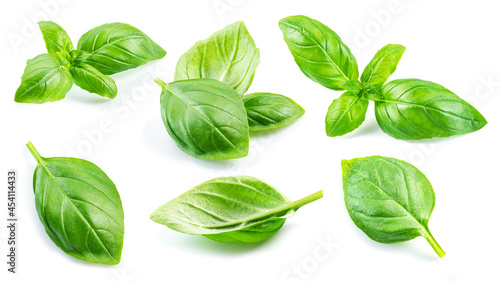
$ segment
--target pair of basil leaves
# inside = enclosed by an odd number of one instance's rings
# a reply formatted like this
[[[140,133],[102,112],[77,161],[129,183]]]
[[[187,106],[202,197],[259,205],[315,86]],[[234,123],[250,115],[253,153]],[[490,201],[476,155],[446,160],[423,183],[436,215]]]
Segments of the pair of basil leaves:
[[[57,101],[63,99],[74,83],[84,90],[111,99],[117,96],[117,87],[113,79],[107,76],[136,67],[165,56],[166,52],[141,31],[127,24],[119,23],[110,23],[99,26],[85,33],[78,42],[77,48],[74,49],[71,39],[63,28],[51,21],[43,21],[38,23],[42,33],[48,53],[39,55],[28,61],[21,80],[21,84],[15,93],[15,101],[22,103],[41,103]]]
[[[35,196],[35,203],[39,218],[51,240],[67,254],[84,261],[107,264],[119,264],[123,245],[124,227],[124,214],[120,197],[115,185],[101,169],[92,163],[82,159],[63,157],[46,158],[41,156],[31,142],[26,145],[38,164],[35,170],[33,180],[33,189]],[[252,177],[240,176],[213,179],[198,186],[159,208],[151,215],[151,219],[185,233],[203,235],[211,239],[222,242],[256,243],[271,237],[281,229],[286,219],[290,217],[301,207],[322,197],[322,190],[301,199],[292,202],[266,183]]]
[[[245,94],[252,83],[259,61],[260,53],[243,22],[236,22],[218,31],[206,39],[198,42],[179,58],[175,73],[175,81],[167,84],[157,78],[156,82],[162,87],[161,102],[161,113],[164,124],[169,134],[184,152],[199,159],[224,160],[243,157],[248,155],[250,131],[260,131],[278,128],[290,124],[304,114],[304,109],[287,96],[264,92]]]
[[[478,130],[485,126],[487,121],[475,108],[441,85],[432,82],[415,79],[399,79],[386,83],[387,79],[393,73],[405,50],[405,46],[390,44],[378,51],[363,72],[360,79],[356,59],[337,34],[327,26],[316,20],[300,15],[287,17],[281,20],[279,24],[289,49],[301,71],[312,80],[330,89],[338,91],[345,90],[343,94],[330,105],[326,118],[326,134],[331,137],[344,135],[359,127],[364,121],[369,101],[374,101],[376,118],[379,125],[384,132],[397,139],[415,140],[464,134]]]
[[[199,185],[156,209],[150,217],[153,221],[185,234],[202,235],[216,241],[230,243],[257,243],[269,238],[278,232],[286,221],[299,208],[322,197],[322,190],[292,203],[271,186],[255,178],[245,176],[213,178]],[[345,203],[349,214],[355,224],[373,240],[384,243],[394,243],[407,241],[423,235],[441,258],[446,254],[429,231],[428,223],[435,204],[435,195],[429,180],[415,167],[404,161],[387,157],[373,156],[369,157],[342,161],[343,184]]]

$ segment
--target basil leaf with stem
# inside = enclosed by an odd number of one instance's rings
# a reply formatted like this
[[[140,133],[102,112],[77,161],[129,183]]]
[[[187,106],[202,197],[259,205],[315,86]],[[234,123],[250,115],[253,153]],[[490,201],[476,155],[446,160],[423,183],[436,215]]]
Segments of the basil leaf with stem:
[[[158,45],[144,33],[138,29],[130,25],[122,23],[108,23],[97,27],[89,31],[82,36],[78,42],[78,49],[90,54],[82,61],[92,66],[105,75],[110,75],[140,66],[154,60],[160,59],[166,55],[165,50]]]
[[[350,92],[346,92],[333,101],[328,110],[325,121],[326,128],[325,126],[327,136],[334,137],[344,135],[359,127],[364,121],[369,102],[360,96]]]
[[[312,80],[328,88],[335,90],[341,90],[340,85],[350,80],[357,80],[359,74],[356,60],[347,46],[342,41],[338,35],[328,27],[320,22],[302,15],[285,17],[278,23],[283,33],[285,41],[297,64],[303,73]]]
[[[217,160],[224,160],[243,157],[248,154],[249,146],[249,130],[246,111],[241,96],[232,88],[226,84],[213,79],[194,79],[177,81],[167,84],[157,78],[155,81],[162,87],[161,102],[161,113],[164,124],[169,134],[183,151],[190,155],[200,159]]]
[[[40,155],[31,142],[26,145],[38,164],[35,170],[33,180],[33,186],[36,208],[39,218],[51,240],[67,254],[76,258],[93,263],[116,264],[120,261],[123,243],[124,229],[124,216],[120,196],[114,184],[102,170],[95,165],[82,159],[62,157],[45,158]]]
[[[67,53],[73,50],[73,45],[71,39],[63,28],[57,24],[51,21],[39,21],[38,24],[43,35],[43,38],[45,42],[48,53],[54,55],[59,52],[65,52]]]
[[[206,39],[198,42],[185,53],[180,58],[177,63],[175,73],[175,80],[207,78],[218,80],[227,84],[235,89],[238,93],[242,95],[247,91],[253,80],[256,69],[259,63],[260,53],[246,27],[243,22],[235,22],[218,31]]]
[[[27,65],[21,78],[21,84],[16,92],[14,100],[20,103],[37,103],[37,104],[56,101],[63,99],[68,91],[72,88],[73,82],[70,72],[66,68],[62,66],[59,60],[51,54],[41,54],[27,61]]]
[[[380,91],[384,98],[383,100],[376,100],[375,107],[376,118],[379,125],[384,132],[397,139],[416,140],[437,137],[445,137],[463,134],[479,130],[487,124],[486,119],[472,106],[447,89],[440,85],[432,82],[415,79],[401,79],[392,81],[384,85]]]
[[[277,128],[285,126],[293,122],[302,116],[305,112],[305,110],[291,99],[285,96],[277,94],[258,92],[260,93],[255,93],[244,95],[243,98],[244,105],[247,113],[249,126],[250,131],[259,131]]]
[[[95,93],[101,96],[106,97],[112,99],[116,97],[117,93],[117,87],[114,80],[108,76],[101,73],[90,65],[83,63],[71,66],[70,72],[76,85],[85,90],[91,93]]]
[[[346,207],[353,222],[368,236],[375,241],[383,243],[394,243],[407,241],[420,236],[425,237],[440,258],[446,254],[429,231],[428,223],[435,204],[435,195],[432,187],[425,175],[409,163],[393,158],[378,156],[367,157],[348,160],[342,160],[343,188]]]
[[[370,62],[365,68],[361,77],[361,82],[364,84],[371,84],[375,89],[379,89],[395,71],[398,64],[402,56],[406,49],[404,46],[396,44],[388,44],[378,51]]]
[[[220,242],[251,243],[257,243],[269,238],[279,231],[287,218],[293,216],[297,209],[313,201],[320,199],[323,195],[322,190],[299,200],[291,202],[271,186],[255,178],[246,176],[230,177],[216,178],[203,183],[156,209],[150,217],[154,222],[165,225],[172,229],[186,234],[201,235]]]

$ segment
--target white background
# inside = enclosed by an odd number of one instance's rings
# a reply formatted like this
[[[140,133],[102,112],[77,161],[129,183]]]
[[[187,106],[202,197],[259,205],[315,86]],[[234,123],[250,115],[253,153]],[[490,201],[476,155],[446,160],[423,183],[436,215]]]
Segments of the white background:
[[[181,1],[73,1],[39,0],[35,1],[3,1],[0,8],[1,50],[1,117],[0,218],[6,218],[6,170],[12,168],[18,171],[19,234],[18,275],[6,274],[6,229],[1,222],[1,280],[78,280],[110,281],[169,280],[430,280],[441,281],[498,280],[499,249],[499,128],[500,58],[498,1],[263,1],[229,0]],[[311,81],[300,72],[286,46],[277,22],[284,16],[303,14],[321,21],[338,33],[357,58],[361,71],[378,49],[388,43],[401,43],[408,48],[392,78],[417,78],[439,82],[476,106],[489,122],[482,130],[466,135],[428,141],[411,142],[393,139],[378,129],[371,105],[365,122],[358,130],[344,137],[328,138],[324,131],[324,118],[330,102],[340,95]],[[162,123],[159,108],[160,88],[153,83],[155,76],[171,82],[177,58],[193,44],[229,24],[244,20],[261,53],[261,61],[249,92],[266,91],[287,95],[303,106],[307,112],[299,121],[285,128],[262,134],[252,134],[250,156],[241,159],[228,161],[202,161],[184,154],[168,135]],[[102,168],[116,184],[123,201],[126,231],[121,263],[116,266],[94,265],[67,256],[50,241],[36,215],[31,177],[36,164],[24,145],[31,140],[43,156],[71,156],[73,151]],[[116,21],[128,23],[142,30],[167,51],[166,58],[114,76],[119,90],[116,100],[107,100],[74,87],[62,101],[40,105],[14,103],[13,99],[27,59],[46,51],[35,22],[47,16],[65,28],[76,46],[79,36],[95,26]],[[271,239],[256,245],[234,245],[217,243],[206,238],[181,234],[148,220],[150,213],[162,204],[200,183],[217,176],[238,174],[250,175],[266,181],[294,200],[323,188],[325,197],[303,208]],[[372,155],[391,156],[411,162],[426,175],[433,185],[437,199],[429,228],[448,255],[440,260],[423,238],[395,245],[380,244],[369,239],[350,220],[343,202],[340,160]],[[329,252],[322,248],[322,241],[333,243]],[[111,124],[111,129],[102,131],[102,122]],[[322,255],[319,261],[315,253],[318,249]]]

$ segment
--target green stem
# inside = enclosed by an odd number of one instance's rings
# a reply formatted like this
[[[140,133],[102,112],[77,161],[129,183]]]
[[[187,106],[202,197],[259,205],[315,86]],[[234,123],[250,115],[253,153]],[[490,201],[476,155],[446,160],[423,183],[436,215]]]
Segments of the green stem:
[[[155,80],[154,81],[160,86],[164,89],[168,90],[168,91],[172,92],[167,83],[166,83],[159,78],[155,78]]]
[[[291,209],[296,210],[305,205],[319,199],[323,197],[323,191],[321,190],[310,195],[296,201],[290,203],[278,208],[262,213],[256,215],[251,217],[215,226],[214,228],[219,228],[232,226],[237,224],[246,223],[261,219],[264,219]],[[206,227],[209,228],[211,227]]]
[[[438,243],[435,239],[430,232],[428,228],[427,229],[426,227],[424,236],[437,254],[441,259],[446,253],[445,252]]]
[[[43,159],[34,146],[31,142],[28,142],[26,145],[28,149],[31,153],[38,163],[42,163],[43,161]]]
[[[301,199],[295,201],[291,203],[291,207],[295,209],[295,210],[307,204],[317,200],[323,197],[323,191],[321,190],[319,191],[314,193]]]

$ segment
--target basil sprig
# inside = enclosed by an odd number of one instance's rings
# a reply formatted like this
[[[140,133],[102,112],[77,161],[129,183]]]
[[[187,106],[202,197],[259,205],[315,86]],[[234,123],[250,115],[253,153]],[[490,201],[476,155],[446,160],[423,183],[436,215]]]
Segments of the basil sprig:
[[[166,52],[141,31],[136,28],[124,23],[116,23],[104,24],[89,31],[80,38],[76,50],[73,46],[71,40],[64,29],[54,22],[48,21],[42,21],[38,23],[44,39],[48,53],[39,55],[28,61],[21,80],[21,84],[15,93],[15,101],[21,103],[41,103],[57,101],[63,99],[74,83],[84,90],[111,99],[117,96],[117,88],[114,81],[109,75],[137,67],[153,60],[159,59],[165,56]]]
[[[249,131],[260,131],[273,129],[285,126],[300,118],[304,113],[304,109],[287,96],[265,92],[246,94],[253,80],[259,60],[260,53],[243,22],[235,22],[216,32],[204,40],[198,42],[179,58],[175,72],[175,81],[167,84],[159,79],[155,80],[162,87],[161,104],[161,112],[164,124],[169,134],[183,151],[197,158],[213,160],[226,160],[247,156],[249,149]]]
[[[312,80],[330,89],[347,91],[339,98],[334,100],[328,110],[325,122],[326,134],[332,137],[344,135],[359,127],[365,119],[368,101],[374,101],[377,122],[384,132],[397,139],[415,140],[464,134],[479,130],[488,123],[479,111],[452,92],[436,83],[415,79],[402,79],[385,83],[395,70],[405,50],[404,45],[388,44],[376,53],[371,62],[367,65],[358,82],[358,68],[356,60],[348,48],[334,31],[318,21],[301,15],[283,18],[279,24],[289,49],[301,71]]]

